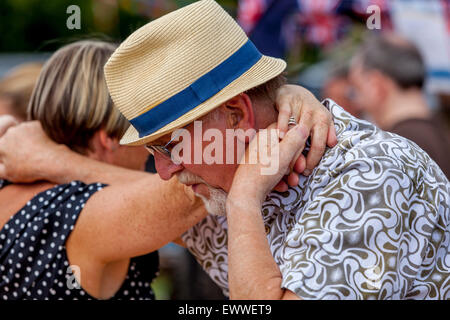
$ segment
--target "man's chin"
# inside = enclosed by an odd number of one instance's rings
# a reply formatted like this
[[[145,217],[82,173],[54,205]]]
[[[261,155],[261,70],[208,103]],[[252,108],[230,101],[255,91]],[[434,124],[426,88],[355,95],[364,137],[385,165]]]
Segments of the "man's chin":
[[[197,195],[202,196],[208,199],[210,198],[210,192],[208,186],[203,183],[200,183],[191,185],[193,192]]]
[[[202,183],[198,185],[193,185],[192,187],[195,194],[200,198],[201,198],[204,203],[206,209],[210,214],[220,216],[226,216],[226,205],[227,193],[221,189],[215,188],[211,188]]]

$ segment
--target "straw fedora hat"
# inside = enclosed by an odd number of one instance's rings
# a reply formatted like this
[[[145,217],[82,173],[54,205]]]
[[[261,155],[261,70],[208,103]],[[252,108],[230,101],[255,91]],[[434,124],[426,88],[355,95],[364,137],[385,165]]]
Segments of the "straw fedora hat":
[[[228,100],[245,91],[268,81],[284,71],[286,64],[283,60],[264,56],[259,52],[240,27],[224,9],[213,0],[199,1],[168,14],[143,26],[128,37],[111,56],[104,68],[107,85],[115,105],[126,118],[130,121],[131,125],[120,141],[123,145],[140,145],[147,144],[177,129],[185,126],[210,112]]]

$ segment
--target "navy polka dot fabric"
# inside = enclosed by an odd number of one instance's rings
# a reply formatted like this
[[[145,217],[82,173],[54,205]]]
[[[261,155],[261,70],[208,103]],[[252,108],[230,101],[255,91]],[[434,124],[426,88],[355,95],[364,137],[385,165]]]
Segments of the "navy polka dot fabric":
[[[26,299],[49,300],[86,300],[95,299],[79,286],[74,276],[76,266],[70,266],[66,253],[65,243],[73,228],[85,204],[94,193],[106,186],[99,183],[87,185],[78,181],[74,181],[68,184],[60,185],[39,194],[31,200],[4,225],[0,232],[0,300],[22,300]],[[131,259],[127,276],[121,287],[111,299],[133,300],[154,299],[154,294],[150,285],[158,271],[159,260],[157,251],[146,255]]]

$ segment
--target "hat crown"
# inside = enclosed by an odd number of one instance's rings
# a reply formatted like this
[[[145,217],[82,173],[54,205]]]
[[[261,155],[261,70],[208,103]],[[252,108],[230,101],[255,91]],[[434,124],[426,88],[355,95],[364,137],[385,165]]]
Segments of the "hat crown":
[[[147,24],[136,31],[125,40],[110,58],[105,67],[105,77],[113,100],[115,104],[128,120],[135,118],[156,106],[189,86],[195,81],[212,70],[232,55],[248,41],[246,34],[227,12],[213,0],[203,0],[177,10]]]

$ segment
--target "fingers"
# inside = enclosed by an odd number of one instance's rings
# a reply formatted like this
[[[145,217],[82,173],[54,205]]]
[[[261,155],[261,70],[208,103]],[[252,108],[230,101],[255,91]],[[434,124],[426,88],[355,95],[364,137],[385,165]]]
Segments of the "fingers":
[[[294,171],[298,173],[299,174],[303,173],[303,172],[306,168],[306,159],[304,155],[302,153],[297,159],[294,165]]]
[[[280,105],[279,109],[278,124],[278,128],[280,131],[280,138],[283,139],[288,130],[288,126],[289,118],[291,115],[291,108],[289,104],[288,103],[284,103]]]
[[[8,129],[18,124],[17,120],[14,117],[7,115],[0,117],[0,137],[1,137],[5,134]]]
[[[327,145],[331,148],[337,145],[337,139],[336,130],[334,126],[333,120],[331,119],[332,124],[329,128],[327,140]]]
[[[278,192],[286,192],[288,190],[288,186],[286,182],[283,180],[282,180],[275,186],[274,190]]]
[[[328,126],[318,124],[314,128],[313,132],[311,136],[311,146],[306,159],[306,168],[302,173],[307,176],[311,174],[312,170],[317,166],[325,151],[326,141],[328,134]]]
[[[280,167],[288,169],[293,161],[297,158],[295,158],[304,147],[309,133],[307,129],[300,125],[297,125],[288,131],[284,139],[280,143]]]
[[[292,187],[294,187],[298,185],[299,183],[299,177],[297,173],[293,172],[288,176],[287,181],[288,185]]]
[[[296,95],[291,95],[287,94],[283,96],[278,95],[277,100],[277,107],[279,111],[278,124],[278,128],[280,131],[280,138],[282,139],[285,135],[289,129],[288,121],[292,116],[298,124],[300,117],[303,104],[303,100]]]
[[[292,160],[290,164],[290,168],[289,173],[290,173],[295,170],[295,167],[298,160],[302,155],[302,154],[304,147],[304,146],[298,150]]]

